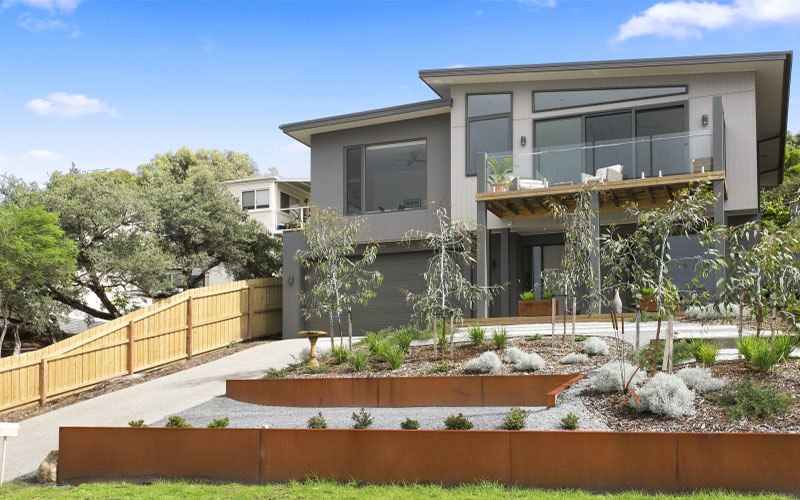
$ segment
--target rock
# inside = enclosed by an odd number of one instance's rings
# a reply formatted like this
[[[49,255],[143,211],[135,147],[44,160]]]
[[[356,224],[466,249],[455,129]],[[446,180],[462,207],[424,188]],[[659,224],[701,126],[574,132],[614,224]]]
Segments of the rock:
[[[53,450],[46,457],[37,470],[36,475],[36,481],[43,484],[52,483],[56,483],[57,479],[58,450]]]

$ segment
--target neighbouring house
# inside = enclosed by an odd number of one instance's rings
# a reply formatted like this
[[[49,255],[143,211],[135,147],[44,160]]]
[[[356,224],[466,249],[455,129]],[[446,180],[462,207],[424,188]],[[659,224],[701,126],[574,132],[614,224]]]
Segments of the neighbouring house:
[[[311,192],[310,179],[292,179],[282,178],[276,175],[269,175],[221,182],[238,201],[249,217],[260,222],[273,234],[278,235],[286,231],[301,229],[307,213]],[[234,281],[221,265],[208,271],[205,277],[205,285],[209,286]]]
[[[559,267],[563,251],[563,233],[546,208],[549,200],[567,199],[581,189],[582,182],[604,179],[593,201],[600,212],[595,225],[597,234],[616,223],[623,231],[629,223],[623,206],[632,199],[647,207],[663,204],[692,181],[709,177],[719,198],[714,209],[715,221],[731,225],[759,219],[759,188],[781,183],[792,52],[776,52],[667,58],[424,70],[418,76],[439,96],[434,100],[282,125],[283,132],[311,148],[312,199],[317,206],[335,208],[341,215],[366,217],[369,238],[382,243],[375,265],[386,277],[370,307],[352,311],[356,330],[370,330],[407,322],[411,312],[400,290],[419,288],[428,254],[424,249],[399,242],[408,229],[427,229],[434,219],[430,201],[447,202],[453,218],[466,218],[477,224],[477,266],[470,272],[475,283],[510,283],[490,307],[483,303],[469,314],[480,317],[517,315],[517,293],[537,287],[543,270]],[[292,255],[304,245],[302,233],[284,233],[283,333],[286,338],[305,328],[327,329],[327,319],[303,320],[296,293],[304,284],[302,272]],[[490,168],[493,158],[513,165],[507,184],[498,186]],[[700,251],[699,241],[683,238],[673,243],[673,255],[693,256]]]

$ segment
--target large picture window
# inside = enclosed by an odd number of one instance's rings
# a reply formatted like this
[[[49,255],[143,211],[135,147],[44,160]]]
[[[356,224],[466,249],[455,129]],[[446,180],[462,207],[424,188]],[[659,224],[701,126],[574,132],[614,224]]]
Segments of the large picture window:
[[[466,175],[473,175],[477,174],[476,159],[477,153],[483,152],[490,153],[502,153],[511,151],[511,93],[502,94],[467,95],[467,164]]]
[[[346,149],[346,211],[349,214],[400,211],[424,208],[427,191],[427,145],[425,139],[419,140],[387,144],[353,147]]]

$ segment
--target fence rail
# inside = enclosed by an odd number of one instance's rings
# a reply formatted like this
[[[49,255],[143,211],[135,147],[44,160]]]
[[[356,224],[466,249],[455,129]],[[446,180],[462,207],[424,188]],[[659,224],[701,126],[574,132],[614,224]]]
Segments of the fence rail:
[[[17,356],[0,359],[0,413],[32,404],[45,405],[48,399],[73,393],[114,378],[150,369],[217,349],[238,341],[272,335],[281,331],[281,278],[266,278],[218,285],[186,291],[42,349]]]

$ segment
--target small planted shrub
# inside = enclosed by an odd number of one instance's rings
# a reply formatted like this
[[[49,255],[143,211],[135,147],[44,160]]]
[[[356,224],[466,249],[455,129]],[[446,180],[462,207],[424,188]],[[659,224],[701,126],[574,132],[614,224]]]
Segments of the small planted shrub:
[[[688,342],[682,340],[673,342],[673,364],[678,365],[695,357]],[[644,363],[641,369],[647,372],[652,371],[653,365],[653,352],[654,346],[650,345],[641,349],[640,356]],[[656,367],[660,370],[662,363],[665,343],[662,339],[658,347],[658,351],[656,355]],[[629,362],[634,362],[634,352],[629,352],[627,358]]]
[[[266,379],[281,379],[286,377],[289,375],[289,371],[285,369],[279,369],[271,368],[266,371],[264,376],[261,378]]]
[[[561,419],[561,428],[565,430],[574,430],[578,428],[579,417],[570,411],[568,414]]]
[[[535,353],[524,353],[521,359],[514,365],[516,371],[527,372],[541,370],[545,368],[546,364],[543,358],[539,355]]]
[[[784,335],[776,336],[772,339],[772,348],[777,354],[779,364],[787,361],[797,344],[797,338],[792,336]]]
[[[596,390],[600,392],[609,392],[622,391],[628,380],[637,368],[627,363],[615,361],[604,364],[590,380],[590,385]],[[647,377],[640,369],[633,377],[631,384],[631,388],[640,385]]]
[[[374,355],[378,354],[380,345],[384,342],[384,338],[373,332],[368,332],[364,337],[361,344],[365,346],[369,352],[369,354]]]
[[[307,421],[307,429],[327,429],[327,423],[324,417],[320,411],[316,416],[310,417]]]
[[[709,369],[704,367],[692,367],[685,368],[677,372],[676,376],[682,380],[688,388],[698,394],[717,391],[723,389],[727,384],[727,380],[713,377]]]
[[[527,336],[526,339],[528,341],[537,341],[542,339],[541,335],[537,333],[538,334],[530,335],[532,336]]]
[[[336,346],[331,349],[331,361],[335,364],[342,364],[346,363],[349,357],[350,352],[347,347],[341,346]]]
[[[444,422],[445,428],[448,430],[469,430],[474,427],[473,423],[465,417],[460,413],[457,415],[452,415],[446,418]]]
[[[360,408],[362,409],[357,413],[354,412],[351,417],[354,423],[353,426],[354,429],[367,429],[372,426],[374,420],[370,413],[366,412],[364,408]]]
[[[513,364],[517,363],[524,357],[526,353],[522,350],[516,347],[511,346],[505,350],[505,354],[503,360],[504,363]]]
[[[418,421],[410,418],[408,418],[403,421],[402,421],[400,425],[401,429],[408,430],[415,430],[419,429],[420,425]]]
[[[581,364],[585,363],[589,361],[589,357],[585,354],[579,353],[570,353],[562,358],[560,361],[561,364]]]
[[[770,419],[778,415],[785,414],[796,401],[788,395],[773,389],[754,384],[748,380],[728,389],[712,399],[724,407],[730,420],[735,421],[743,418],[752,419]]]
[[[641,289],[641,292],[642,296],[647,297],[651,296],[654,294],[654,290],[653,289],[648,287],[645,287]]]
[[[306,366],[304,369],[304,373],[309,374],[324,374],[329,372],[330,366],[325,364],[321,364],[317,366]]]
[[[551,300],[553,297],[554,296],[552,292],[546,292],[542,294],[542,300]]]
[[[351,367],[355,372],[359,372],[363,371],[367,369],[369,365],[369,355],[367,351],[361,350],[355,350],[350,354],[349,359],[349,363]]]
[[[139,419],[137,420],[132,420],[128,422],[129,427],[138,428],[147,427],[147,425],[145,424],[143,419]]]
[[[485,340],[485,330],[479,325],[476,325],[469,327],[468,332],[469,337],[472,344],[478,346],[484,344]]]
[[[579,342],[583,342],[587,340],[588,337],[583,335],[576,335],[575,340],[575,341]]]
[[[223,417],[225,418],[215,419],[207,425],[207,428],[212,429],[221,429],[229,427],[229,417]]]
[[[398,348],[404,353],[408,353],[410,350],[411,344],[414,339],[411,333],[404,331],[396,332],[393,339]]]
[[[505,348],[508,342],[508,334],[506,329],[503,328],[498,331],[496,330],[493,334],[493,338],[492,338],[495,348],[499,350]]]
[[[451,371],[455,367],[447,362],[437,362],[432,365],[428,368],[427,373],[431,374],[444,373]]]
[[[710,367],[715,364],[717,355],[720,347],[715,343],[705,340],[695,340],[689,344],[696,361],[703,363],[706,367]]]
[[[387,346],[389,347],[382,348],[381,356],[385,361],[389,363],[390,367],[394,370],[399,369],[404,364],[405,358],[405,354],[403,350],[399,347],[392,345]]]
[[[481,354],[481,355],[466,362],[465,367],[465,371],[472,373],[488,373],[497,372],[501,366],[501,362],[497,354],[492,351],[488,351]]]
[[[535,293],[532,291],[524,291],[524,292],[520,294],[520,300],[525,301],[534,300],[535,298]]]
[[[183,418],[179,416],[172,416],[168,418],[166,426],[168,428],[192,428],[192,426]]]
[[[660,415],[664,415],[674,418],[681,416],[694,414],[694,394],[679,377],[659,372],[642,387],[636,391],[636,396],[632,395],[629,401],[632,407],[642,412],[648,412]]]
[[[583,349],[584,353],[590,356],[600,355],[604,356],[608,355],[609,347],[606,342],[596,337],[592,337],[585,341]]]
[[[531,412],[526,409],[516,407],[512,408],[508,416],[506,416],[501,426],[502,429],[507,430],[520,430],[525,428],[527,419]]]

